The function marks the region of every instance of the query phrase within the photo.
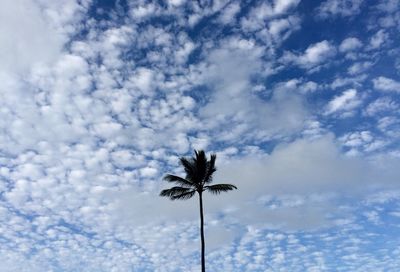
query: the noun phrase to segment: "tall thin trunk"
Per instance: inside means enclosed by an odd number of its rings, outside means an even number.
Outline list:
[[[203,207],[202,194],[200,191],[199,195],[200,209],[200,225],[201,243],[201,260],[202,272],[205,272],[205,248],[204,229],[204,222]]]

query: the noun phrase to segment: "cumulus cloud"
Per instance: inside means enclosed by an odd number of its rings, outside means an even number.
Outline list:
[[[236,2],[232,2],[234,3],[229,4],[222,12],[220,16],[220,21],[225,24],[228,24],[233,22],[237,13],[240,12],[240,3]]]
[[[41,63],[47,64],[56,59],[62,48],[65,39],[50,23],[44,12],[38,5],[31,1],[19,0],[15,1],[5,1],[0,12],[0,31],[2,34],[0,38],[0,57],[2,60],[0,68],[1,71],[14,72],[20,73],[27,72],[34,64]]]
[[[345,38],[347,39],[343,40],[339,47],[339,51],[342,52],[346,52],[353,51],[357,49],[358,49],[363,46],[362,42],[358,39],[354,37],[349,37],[351,38]]]
[[[215,177],[215,182],[228,182],[237,185],[240,190],[221,195],[217,198],[211,195],[206,197],[208,217],[218,212],[239,222],[244,221],[259,225],[266,221],[272,225],[290,229],[317,228],[331,224],[323,216],[324,212],[336,210],[330,203],[333,197],[330,193],[343,191],[354,196],[368,192],[369,188],[378,185],[376,177],[382,175],[381,171],[385,170],[385,184],[379,183],[379,186],[396,186],[397,160],[393,158],[387,157],[377,161],[370,161],[355,157],[347,157],[341,153],[338,144],[333,141],[332,135],[325,135],[315,140],[301,139],[290,143],[278,145],[271,154],[262,154],[239,157],[234,156],[218,163],[218,171]],[[120,201],[120,211],[124,211],[123,217],[137,223],[146,224],[156,218],[161,221],[167,218],[171,220],[182,219],[193,219],[197,216],[191,212],[195,209],[196,202],[168,202],[151,196],[147,194],[139,194],[127,191],[125,197],[117,196]],[[359,137],[347,136],[346,145],[369,145],[374,141],[368,132],[360,132]],[[304,224],[300,223],[305,219],[294,215],[300,213],[311,218]],[[310,202],[317,201],[320,208],[314,209],[308,206]],[[128,209],[134,205],[137,209]],[[284,212],[282,216],[277,215]]]
[[[279,15],[298,5],[300,1],[298,0],[274,0],[273,3],[263,3],[258,7],[254,9],[255,14],[257,14],[257,17],[261,18],[265,18],[274,16]]]
[[[221,195],[217,198],[211,195],[206,196],[206,210],[209,217],[218,213],[238,222],[244,221],[254,224],[260,224],[266,220],[273,226],[278,226],[290,229],[318,228],[332,224],[324,217],[324,213],[336,211],[330,202],[335,198],[331,193],[344,191],[354,196],[368,192],[368,188],[379,186],[390,188],[397,186],[396,176],[398,172],[396,166],[397,160],[386,158],[375,161],[370,161],[355,157],[347,157],[340,152],[340,147],[334,141],[332,135],[325,135],[314,140],[306,139],[300,139],[290,143],[278,145],[271,154],[260,154],[226,158],[218,162],[218,171],[215,177],[216,182],[228,182],[237,185],[239,190]],[[151,194],[140,194],[128,190],[122,197],[120,193],[114,196],[118,201],[120,206],[114,213],[117,217],[121,216],[130,222],[138,224],[147,224],[155,220],[168,220],[188,219],[193,220],[197,216],[191,212],[195,210],[196,202],[170,202],[157,198]],[[361,132],[358,137],[348,135],[345,145],[368,145],[374,141],[368,132]],[[304,217],[297,217],[298,212],[310,219],[304,224]],[[318,203],[319,208],[312,208],[313,202]],[[132,206],[138,209],[128,209]],[[360,142],[356,143],[359,138]]]
[[[320,42],[315,44],[308,47],[303,55],[299,57],[299,61],[300,65],[306,66],[320,63],[327,59],[329,57],[335,54],[335,49],[330,43],[325,40],[325,41]]]
[[[384,1],[380,0],[378,5],[377,5],[379,9],[390,13],[398,11],[399,5],[399,0],[392,0]]]
[[[311,93],[317,91],[320,87],[316,82],[312,81],[306,81],[306,82],[302,79],[292,79],[290,80],[285,82],[281,82],[275,85],[278,90],[288,91],[289,90],[294,92],[298,92],[304,94]]]
[[[336,49],[331,43],[326,40],[313,44],[308,47],[303,54],[294,54],[290,52],[286,52],[282,58],[282,61],[287,62],[291,62],[296,64],[305,69],[315,68],[317,66],[325,64],[325,62],[336,54]]]
[[[358,194],[371,186],[396,186],[396,158],[386,161],[372,162],[358,158],[350,158],[341,154],[338,147],[332,140],[332,136],[324,136],[315,140],[297,140],[291,143],[279,145],[269,156],[255,157],[251,156],[234,159],[223,163],[219,168],[216,180],[228,181],[236,184],[241,189],[229,195],[224,195],[219,199],[226,200],[224,203],[233,203],[242,199],[246,203],[251,203],[251,194],[256,200],[258,195],[262,204],[262,196],[273,195],[285,195],[289,194],[302,195],[325,192],[340,191],[344,190],[348,193]],[[315,216],[315,222],[310,218],[310,227],[320,227],[329,223],[318,213],[323,212],[336,210],[329,204],[330,198],[321,197],[321,203],[318,204],[321,209],[308,209],[309,200],[299,197],[295,202],[284,202],[290,207],[275,206],[277,212],[301,212],[310,217]],[[267,218],[276,224],[283,224],[290,228],[296,226],[301,228],[300,218],[290,217],[291,219],[275,218],[272,212],[263,211],[261,207],[255,208],[258,204],[254,204],[244,214],[239,207],[237,213],[233,212],[234,216],[245,216],[250,213],[259,213],[255,218]],[[239,204],[245,209],[251,204]],[[385,177],[376,178],[381,175]],[[268,197],[265,201],[268,203]]]
[[[344,176],[335,176],[338,172],[342,175],[363,175],[362,172],[357,172],[362,164],[356,160],[348,159],[340,154],[339,150],[333,141],[331,135],[327,135],[315,140],[300,139],[290,143],[277,146],[271,154],[261,157],[255,157],[241,158],[222,165],[217,176],[218,179],[237,181],[242,189],[234,194],[252,195],[257,189],[259,195],[271,193],[274,194],[304,193],[317,192],[322,189],[333,188],[339,188],[344,185],[350,180],[357,180],[361,181],[363,178],[344,178]],[[313,168],[318,162],[319,166],[324,165],[324,167]],[[349,171],[352,167],[355,171]],[[243,167],[240,171],[239,166]],[[343,169],[338,171],[339,167]]]
[[[283,90],[275,92],[270,100],[266,101],[262,99],[255,93],[251,92],[251,76],[261,73],[261,64],[259,52],[257,48],[239,49],[234,50],[220,49],[216,50],[209,55],[209,61],[211,65],[204,73],[204,80],[214,91],[209,103],[201,109],[201,115],[212,123],[216,116],[222,120],[232,120],[236,128],[230,131],[223,129],[223,135],[219,137],[222,140],[232,140],[238,137],[242,134],[246,133],[249,138],[252,134],[247,133],[257,128],[260,132],[259,137],[262,135],[267,138],[284,133],[292,133],[302,128],[305,119],[307,115],[307,111],[300,96],[290,92]],[[216,123],[217,127],[220,125]]]
[[[297,16],[289,16],[289,17],[281,19],[277,19],[273,20],[268,23],[268,32],[271,36],[271,37],[275,42],[280,43],[288,38],[292,33],[300,28],[301,22],[300,18]]]
[[[274,3],[274,10],[276,14],[280,14],[285,12],[289,10],[289,9],[297,6],[300,2],[300,0],[275,0]]]
[[[323,18],[327,18],[331,17],[338,16],[346,17],[353,16],[359,13],[363,4],[364,0],[327,0],[321,4],[317,10],[317,16]]]
[[[373,35],[370,39],[369,44],[367,48],[369,50],[378,49],[388,41],[389,37],[385,30],[381,29]]]
[[[375,89],[383,91],[398,92],[400,92],[400,82],[397,81],[390,78],[384,77],[385,76],[381,76],[374,79],[373,80],[373,84]]]
[[[366,61],[362,62],[354,62],[348,69],[348,73],[351,75],[356,75],[364,72],[374,65],[374,63],[370,61]]]
[[[358,107],[361,103],[361,100],[357,92],[358,91],[354,89],[350,89],[341,94],[341,95],[337,96],[330,101],[327,106],[326,112],[324,113],[328,114],[332,114],[338,112],[347,113],[344,115],[351,114],[351,111]]]
[[[379,52],[361,52],[362,45],[353,36],[362,37],[366,31],[355,30],[341,43],[329,31],[320,43],[307,38],[308,48],[290,39],[310,14],[295,8],[301,4],[298,0],[253,1],[249,7],[238,1],[191,1],[173,0],[166,2],[133,1],[126,5],[109,6],[100,1],[80,0],[58,1],[5,1],[1,12],[0,63],[0,220],[2,237],[0,262],[10,271],[137,271],[168,271],[176,267],[183,271],[196,271],[198,248],[198,207],[196,201],[174,202],[158,197],[158,193],[166,184],[160,180],[164,173],[184,174],[179,164],[179,156],[187,154],[195,148],[204,148],[218,152],[216,181],[236,184],[240,190],[218,197],[209,195],[206,200],[207,264],[212,271],[263,271],[268,270],[317,271],[329,269],[328,244],[332,244],[351,271],[361,267],[365,270],[378,270],[385,266],[378,262],[365,266],[355,263],[358,248],[347,252],[349,237],[365,241],[373,238],[355,231],[386,220],[385,208],[378,205],[400,199],[397,192],[399,120],[396,100],[388,94],[357,91],[367,89],[368,63],[382,64]],[[397,91],[396,76],[378,77],[372,81],[376,90]],[[392,30],[388,29],[363,43],[379,48],[392,46],[387,40]],[[334,127],[351,113],[360,120],[358,128]],[[325,89],[353,88],[329,99]],[[338,50],[346,54],[345,66],[340,58],[328,65],[336,54],[335,44],[339,44]],[[391,193],[369,198],[368,189],[375,193],[382,188]],[[360,101],[370,101],[366,109],[357,111]],[[385,259],[369,251],[366,256],[374,260]],[[396,261],[400,253],[382,251]],[[377,133],[371,128],[371,121],[376,122]],[[312,73],[323,67],[328,68],[320,73]],[[222,32],[215,24],[225,24]],[[326,232],[322,227],[332,227],[333,231]],[[332,235],[339,226],[342,232]],[[304,74],[296,66],[307,69]],[[392,47],[388,54],[396,55]],[[286,58],[279,58],[287,50]],[[396,11],[387,11],[391,17]]]
[[[375,100],[369,104],[365,110],[365,114],[370,116],[374,116],[377,114],[384,114],[390,112],[395,112],[399,107],[398,103],[392,99],[388,97],[382,97]]]
[[[343,142],[343,145],[351,149],[346,153],[349,155],[356,155],[360,154],[359,150],[366,152],[371,152],[376,151],[384,147],[388,144],[388,141],[383,140],[376,137],[369,131],[354,132],[348,133],[342,136],[339,140]]]
[[[296,7],[300,2],[299,0],[274,0],[274,3],[266,2],[261,2],[255,7],[251,9],[248,16],[242,19],[241,24],[244,29],[253,31],[262,29],[265,25],[265,21],[270,20],[283,15],[288,11]]]

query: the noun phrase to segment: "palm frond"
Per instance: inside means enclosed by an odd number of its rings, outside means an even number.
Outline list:
[[[183,187],[176,186],[169,189],[165,189],[160,192],[160,196],[167,197],[168,197],[173,200],[174,200],[173,198],[180,195],[184,194],[190,191],[192,191],[192,189]]]
[[[195,165],[196,175],[199,183],[201,183],[204,181],[206,174],[208,161],[205,153],[203,150],[195,150],[195,156],[193,159],[195,163]]]
[[[195,195],[196,191],[197,190],[193,190],[182,194],[171,197],[171,200],[186,200],[191,198]]]
[[[206,174],[204,178],[204,182],[207,183],[213,182],[212,181],[213,176],[212,178],[213,173],[217,170],[215,166],[216,158],[216,154],[212,154],[210,159],[211,160],[207,162],[207,167]]]
[[[216,185],[205,186],[204,189],[211,192],[213,194],[220,194],[221,192],[225,192],[236,189],[238,188],[234,185],[230,184],[214,184]]]
[[[169,182],[174,182],[180,185],[181,186],[192,187],[196,185],[192,182],[186,179],[175,175],[167,174],[163,179]]]
[[[193,160],[188,159],[184,157],[181,157],[180,160],[181,163],[184,168],[184,170],[186,174],[186,179],[196,182],[196,173],[195,164]]]

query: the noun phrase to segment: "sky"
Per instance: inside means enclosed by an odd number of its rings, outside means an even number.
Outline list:
[[[400,0],[160,0],[156,1],[136,0],[2,0],[0,11],[0,272],[47,271],[110,271],[161,272],[200,271],[198,200],[172,201],[158,196],[159,191],[170,186],[161,178],[168,173],[184,175],[178,158],[192,155],[195,148],[218,154],[214,182],[235,184],[239,189],[220,196],[205,196],[206,271],[270,272],[279,271],[400,271]]]

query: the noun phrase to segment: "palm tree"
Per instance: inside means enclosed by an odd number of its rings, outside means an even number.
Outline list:
[[[213,194],[220,194],[221,192],[225,192],[238,188],[231,184],[220,184],[210,185],[213,178],[213,174],[216,170],[215,164],[216,158],[216,154],[212,154],[209,161],[207,158],[203,150],[197,151],[195,149],[195,156],[191,158],[180,157],[180,161],[186,174],[185,178],[174,175],[168,174],[163,179],[169,182],[175,183],[180,186],[177,186],[160,191],[160,196],[168,197],[172,200],[186,200],[192,198],[197,192],[199,196],[200,222],[201,250],[201,260],[202,272],[205,272],[205,250],[204,227],[203,202],[203,192],[208,191]]]

